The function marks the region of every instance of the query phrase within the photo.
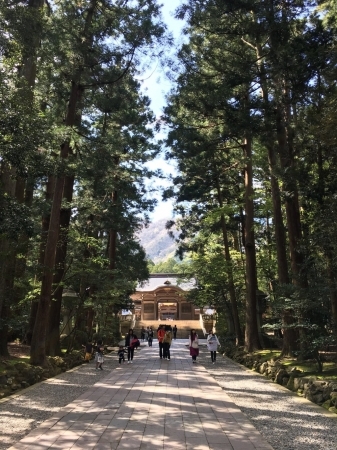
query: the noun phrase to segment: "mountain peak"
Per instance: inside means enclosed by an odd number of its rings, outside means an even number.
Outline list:
[[[166,224],[171,218],[167,217],[151,222],[147,228],[144,227],[138,236],[140,240],[141,244],[144,248],[149,259],[156,263],[160,261],[164,261],[171,257],[174,257],[177,246],[174,239],[171,238],[168,234],[168,230],[165,228]],[[176,232],[175,227],[173,227],[171,231]]]

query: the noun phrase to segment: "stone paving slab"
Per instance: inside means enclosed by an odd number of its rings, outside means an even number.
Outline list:
[[[160,360],[158,354],[158,346],[146,347],[135,353],[133,364],[125,363],[108,373],[106,377],[41,425],[8,450],[58,450],[126,450],[274,450],[254,427],[202,365],[192,363],[184,341],[175,340],[171,348],[171,361]]]

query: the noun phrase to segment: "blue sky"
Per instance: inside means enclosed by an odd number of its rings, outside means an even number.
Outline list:
[[[172,87],[170,81],[166,78],[158,60],[144,77],[144,81],[142,81],[142,88],[146,94],[151,100],[151,107],[157,117],[160,117],[165,103],[165,96]],[[183,23],[182,21],[174,19],[173,14],[176,8],[182,4],[182,0],[164,0],[162,9],[163,19],[167,25],[168,29],[173,35],[177,43],[178,43]],[[158,205],[155,210],[151,215],[151,220],[157,220],[163,218],[172,218],[172,202],[162,202],[160,193],[154,197],[158,199]],[[175,172],[174,166],[163,159],[163,155],[147,165],[149,168],[156,169],[160,168],[166,176]],[[152,186],[165,186],[169,185],[168,180],[152,180]],[[163,138],[161,134],[158,138]]]

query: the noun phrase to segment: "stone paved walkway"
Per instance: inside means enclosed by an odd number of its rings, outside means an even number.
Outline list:
[[[44,450],[48,449],[77,450],[123,450],[176,450],[273,450],[270,446],[202,365],[192,363],[184,341],[177,340],[172,343],[170,361],[160,360],[158,354],[158,345],[154,344],[153,348],[145,347],[136,353],[133,364],[124,364],[108,373],[106,377],[33,431],[8,450]]]

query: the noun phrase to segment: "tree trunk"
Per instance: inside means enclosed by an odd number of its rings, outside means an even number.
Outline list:
[[[301,282],[301,268],[303,264],[303,254],[300,252],[299,245],[301,238],[301,228],[297,187],[296,180],[288,172],[285,176],[284,185],[284,190],[286,193],[286,213],[288,232],[291,265],[293,284],[299,286],[306,286],[306,282]],[[284,124],[286,119],[280,106],[277,113],[277,128],[278,142],[281,165],[282,169],[287,172],[294,167],[294,161],[293,154],[288,141],[286,128]]]
[[[51,303],[49,317],[46,350],[47,355],[52,356],[61,356],[60,335],[60,320],[62,304],[63,285],[60,285],[64,277],[67,251],[69,226],[71,217],[71,208],[62,208],[60,215],[60,234],[56,252],[55,273],[53,281],[53,284],[56,288],[54,299]],[[74,181],[74,176],[67,176],[65,182],[63,197],[68,204],[72,202]]]
[[[273,213],[273,221],[276,246],[278,281],[279,286],[290,284],[288,268],[286,237],[282,211],[282,206],[279,183],[275,174],[277,167],[277,157],[274,148],[274,140],[272,135],[272,139],[268,138],[265,143],[268,153],[268,158],[272,197]],[[265,128],[267,136],[270,136],[273,126],[269,118],[269,114],[271,113],[265,67],[263,60],[263,53],[260,44],[257,44],[256,49],[259,71],[260,82],[265,114]],[[297,339],[297,335],[295,330],[288,327],[295,322],[290,309],[286,308],[282,311],[283,337],[282,356],[292,356],[294,351],[297,347],[296,343]]]
[[[14,253],[11,243],[7,236],[2,236],[0,239],[0,325],[1,329],[0,338],[0,356],[8,356],[7,343],[7,336],[8,328],[7,324],[8,312],[8,305],[12,294],[11,289],[13,283],[9,281],[11,276],[12,276],[12,282],[14,279],[12,273],[14,266],[13,257]],[[1,204],[6,195],[11,198],[13,198],[15,194],[15,183],[14,178],[15,174],[15,170],[7,165],[3,160],[0,164],[0,210],[4,210]]]
[[[48,303],[50,303],[53,281],[57,286],[63,278],[64,274],[67,251],[67,238],[71,215],[71,211],[69,208],[61,210],[62,198],[59,197],[59,191],[55,207],[59,210],[59,217],[58,221],[60,228],[58,232],[57,240],[61,239],[58,246],[55,242],[55,234],[51,248],[51,252],[50,256],[56,265],[56,271],[51,281],[51,274],[44,278],[46,286],[43,303],[47,304],[47,291],[49,291],[49,298]],[[46,341],[46,329],[40,331],[44,336],[45,346],[45,351],[52,355],[61,353],[59,338],[60,332],[59,328],[62,303],[63,286],[58,286],[55,295],[55,300],[51,303],[49,308],[48,331],[48,341]],[[69,126],[79,126],[81,122],[81,113],[83,88],[80,84],[81,73],[83,69],[82,67],[77,74],[76,79],[72,81],[72,85],[66,121],[65,124]],[[62,196],[68,202],[72,201],[74,181],[74,176],[68,176],[59,178],[59,188],[62,189]],[[88,48],[92,43],[92,35],[88,32],[93,19],[97,0],[92,0],[88,9],[84,27],[83,34],[88,43]],[[72,151],[67,141],[61,150],[61,158],[67,158]],[[42,298],[42,287],[41,293],[40,302]],[[48,311],[47,307],[42,310]]]
[[[1,316],[0,321],[1,319],[0,332],[0,356],[4,357],[8,357],[9,355],[7,343],[8,333],[8,317],[9,307],[6,301],[5,301],[2,307]]]
[[[15,277],[16,274],[22,277],[25,269],[25,259],[20,259],[18,267],[18,261],[15,256],[20,252],[26,256],[28,248],[28,239],[25,235],[19,238],[19,247],[11,246],[9,242],[5,243],[5,248],[0,241],[1,250],[7,248],[4,253],[6,256],[5,262],[6,268],[5,270],[6,274],[0,269],[0,316],[2,308],[1,302],[5,297],[9,301],[8,294],[8,287],[11,286],[11,299],[14,304],[16,301],[15,294],[13,290]],[[35,84],[36,72],[36,51],[40,44],[40,36],[41,24],[40,17],[36,16],[32,16],[32,25],[31,30],[33,34],[28,56],[23,57],[19,72],[19,83],[24,87],[26,96],[27,94],[26,84],[30,89],[30,99],[33,100],[33,89]],[[15,167],[10,167],[5,164],[2,169],[7,171],[7,177],[12,178],[10,191],[4,191],[11,196],[16,198],[18,202],[22,203],[24,201],[26,181],[16,175]],[[29,0],[28,7],[31,11],[37,11],[44,6],[44,0]],[[7,325],[4,325],[0,339],[4,339],[6,342],[3,342],[1,346],[3,348],[7,346]],[[7,292],[6,297],[2,296],[1,287],[2,284],[7,286]],[[6,319],[10,313],[9,306],[6,309]],[[20,83],[22,79],[23,83]]]
[[[87,309],[86,327],[89,340],[93,339],[92,338],[93,328],[94,315],[94,311],[92,307],[91,307]]]
[[[292,144],[293,137],[290,125],[291,119],[289,108],[279,105],[277,111],[277,130],[279,150],[281,166],[285,173],[283,188],[286,195],[286,204],[285,202],[288,233],[292,278],[293,285],[299,288],[308,288],[306,275],[303,271],[304,260],[304,256],[300,249],[300,243],[302,236],[298,194],[297,182],[290,172],[295,166]],[[306,336],[305,329],[299,326],[300,346],[302,355],[307,354],[308,342]],[[305,319],[305,315],[304,311],[299,311],[299,316],[298,321],[302,324]],[[294,323],[293,317],[288,317],[289,322]]]
[[[243,345],[243,338],[240,323],[234,282],[233,275],[232,261],[231,259],[228,239],[227,228],[225,218],[223,214],[221,214],[220,221],[221,228],[224,246],[224,252],[226,263],[226,271],[228,279],[228,287],[231,306],[232,314],[232,318],[234,325],[236,340],[236,345]],[[216,180],[216,185],[219,205],[221,209],[223,206],[223,197],[218,178]]]
[[[226,296],[224,292],[222,292],[222,298],[224,303],[224,307],[225,317],[227,324],[227,332],[228,336],[236,336],[235,331],[235,327],[233,317],[233,312],[230,301],[227,301]]]
[[[243,345],[243,338],[240,323],[234,282],[233,275],[232,261],[231,259],[228,239],[227,228],[225,217],[221,213],[220,222],[224,246],[224,254],[226,262],[226,271],[228,279],[228,287],[231,306],[232,314],[232,320],[233,320],[236,339],[236,345]],[[221,209],[223,206],[223,197],[221,189],[218,178],[216,178],[216,186],[218,197],[218,202]]]
[[[61,176],[56,179],[55,189],[52,208],[51,212],[49,229],[47,238],[40,296],[33,334],[31,343],[30,360],[31,364],[44,366],[46,363],[46,334],[52,288],[54,265],[55,267],[56,249],[59,233],[60,211],[64,182],[64,176]],[[63,147],[63,151],[69,145],[67,144]],[[66,149],[63,155],[67,154],[68,149]]]
[[[56,179],[55,187],[46,246],[39,304],[32,338],[31,349],[31,364],[36,365],[46,365],[46,342],[47,320],[49,316],[49,311],[53,280],[53,276],[56,258],[56,251],[59,234],[60,216],[65,180],[65,176],[61,173]],[[74,126],[77,118],[77,106],[81,96],[82,90],[79,85],[79,80],[77,83],[73,81],[65,124],[68,126]],[[62,146],[60,155],[61,159],[67,159],[71,150],[69,142],[65,142]]]
[[[50,221],[50,213],[42,215],[41,232],[41,240],[39,252],[39,266],[42,270],[44,262],[46,245],[48,232]],[[26,334],[26,341],[29,346],[31,344],[34,328],[38,306],[38,300],[31,302],[30,316],[29,321],[28,328]],[[54,194],[55,184],[55,176],[49,176],[46,185],[45,199],[47,203],[51,202]],[[42,276],[42,272],[38,278],[41,279]]]
[[[23,278],[26,271],[26,263],[27,255],[29,248],[29,239],[25,233],[19,238],[18,251],[22,256],[19,258],[16,257],[15,276],[17,278]],[[24,186],[22,202],[24,202],[25,206],[30,208],[33,203],[34,185],[34,181],[29,179],[25,182]],[[18,200],[17,188],[18,190],[18,181],[16,184],[16,197]]]
[[[333,260],[333,255],[331,251],[330,250],[327,254],[327,260],[328,262],[327,267],[329,284],[330,292],[331,313],[332,317],[334,326],[334,332],[337,337],[337,282],[336,271],[334,267]]]
[[[253,178],[252,162],[251,137],[245,139],[243,147],[246,161],[245,176],[245,210],[246,214],[245,235],[246,270],[246,317],[245,340],[245,347],[246,351],[251,352],[261,347],[259,340],[259,332],[257,322],[257,282],[256,257],[254,227],[254,201]]]
[[[224,245],[225,257],[227,265],[226,266],[226,270],[228,278],[228,286],[231,308],[232,316],[232,320],[233,320],[236,339],[236,345],[243,345],[243,339],[239,317],[235,288],[232,269],[232,263],[230,255],[229,244],[228,240],[227,229],[224,215],[221,213],[221,225]]]

